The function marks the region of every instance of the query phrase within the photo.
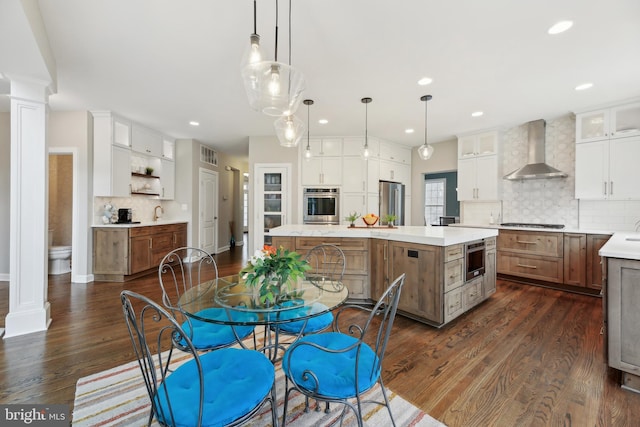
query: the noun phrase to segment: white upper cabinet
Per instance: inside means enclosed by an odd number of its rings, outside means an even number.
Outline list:
[[[382,160],[387,160],[399,163],[411,165],[411,149],[397,144],[393,144],[385,141],[380,141],[379,150],[379,158]]]
[[[492,131],[460,137],[458,140],[458,158],[461,159],[480,156],[496,155],[498,148],[498,135],[497,131]]]
[[[163,138],[161,134],[155,131],[133,123],[131,139],[132,142],[131,147],[133,151],[150,156],[161,158],[163,151]]]
[[[131,161],[131,151],[128,144],[130,140],[130,122],[105,111],[92,111],[93,119],[93,196],[128,197],[130,193]]]
[[[162,158],[165,160],[174,160],[175,141],[174,140],[167,137],[163,137],[162,146]]]
[[[112,143],[125,147],[130,148],[131,146],[131,123],[123,119],[116,116],[112,116],[112,125],[113,127],[112,132],[113,138]]]
[[[491,131],[470,135],[463,136],[458,138],[458,201],[492,201],[499,200],[499,162],[498,157],[499,135],[497,131]]]
[[[640,157],[640,137],[607,140],[603,140],[577,144],[576,151],[575,198],[580,199],[603,200],[635,200],[640,199],[640,190],[637,185],[640,180],[640,169],[637,164]]]
[[[342,156],[342,139],[338,138],[310,138],[309,143],[313,157],[318,157],[333,156],[338,157]],[[306,148],[306,144],[302,141],[299,145],[301,148],[301,152],[304,153],[304,149]]]
[[[576,142],[581,143],[613,138],[621,138],[640,135],[640,103],[632,103],[610,108],[576,114]]]

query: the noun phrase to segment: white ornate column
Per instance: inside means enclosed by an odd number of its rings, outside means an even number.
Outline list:
[[[46,330],[51,322],[50,313],[50,305],[47,299],[48,273],[47,257],[48,189],[48,154],[46,136],[47,104],[48,100],[47,83],[43,82],[11,79],[11,185],[10,208],[10,271],[9,312],[5,320],[5,338],[39,331]]]

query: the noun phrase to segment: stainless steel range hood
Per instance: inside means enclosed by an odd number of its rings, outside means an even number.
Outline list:
[[[564,178],[568,176],[566,173],[560,171],[545,163],[545,128],[546,124],[543,119],[532,121],[527,123],[528,129],[528,164],[502,177],[507,180],[543,179],[556,178]]]

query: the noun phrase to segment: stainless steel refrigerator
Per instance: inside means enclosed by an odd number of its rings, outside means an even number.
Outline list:
[[[394,225],[404,225],[405,211],[405,185],[399,183],[384,181],[379,181],[379,214],[381,222],[386,214],[396,215],[397,219],[394,221]]]

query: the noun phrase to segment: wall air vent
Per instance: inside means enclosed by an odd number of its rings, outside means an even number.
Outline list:
[[[211,148],[207,146],[203,145],[201,145],[200,154],[200,158],[201,162],[209,164],[214,166],[218,166],[218,161],[217,152]]]

